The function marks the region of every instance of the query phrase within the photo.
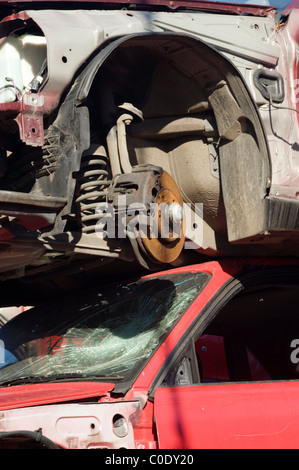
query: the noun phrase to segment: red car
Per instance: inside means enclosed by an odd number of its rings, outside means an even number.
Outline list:
[[[103,287],[25,311],[0,328],[1,352],[0,399],[1,421],[0,448],[124,449],[149,449],[153,452],[162,449],[229,448],[298,448],[299,414],[298,394],[299,332],[298,306],[299,262],[288,259],[257,260],[235,259],[209,262],[170,270],[111,286]]]

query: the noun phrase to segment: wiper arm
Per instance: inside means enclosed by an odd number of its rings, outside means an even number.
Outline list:
[[[116,376],[118,375],[112,376],[106,375],[86,374],[74,372],[75,373],[66,373],[46,375],[34,376],[21,376],[14,379],[1,382],[0,380],[0,386],[6,386],[26,384],[31,383],[29,384],[40,383],[57,382],[62,381],[60,382],[75,380],[82,380],[82,379],[90,381],[95,379],[96,380],[119,380],[125,378],[122,376]]]

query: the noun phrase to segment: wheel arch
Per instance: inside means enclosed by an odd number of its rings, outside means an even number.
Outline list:
[[[199,112],[204,114],[211,111],[213,124],[215,123],[214,134],[210,139],[206,131],[202,140],[208,145],[212,144],[216,153],[219,175],[215,175],[209,165],[203,169],[199,158],[191,163],[188,176],[184,170],[188,157],[177,157],[172,160],[166,159],[164,169],[169,172],[178,185],[185,202],[190,204],[203,203],[207,240],[203,240],[204,249],[212,248],[219,252],[232,251],[231,243],[245,243],[253,241],[266,231],[266,211],[265,200],[271,180],[271,166],[268,146],[261,118],[244,79],[235,66],[221,53],[194,36],[178,33],[164,32],[162,33],[144,33],[128,35],[118,38],[107,44],[95,55],[77,77],[60,110],[58,115],[70,106],[81,107],[86,105],[101,71],[107,64],[112,63],[111,58],[134,47],[138,47],[153,54],[158,61],[168,61],[177,75],[184,75],[194,90],[197,88],[206,99],[207,109],[199,105]],[[168,113],[161,109],[157,116],[153,116],[153,109],[147,108],[146,118],[164,118]],[[193,115],[196,111],[198,97],[194,95],[194,106],[186,110],[186,114]],[[134,148],[132,165],[140,163],[139,158]],[[189,143],[193,142],[194,137],[190,136]],[[181,89],[182,95],[186,93],[186,89]],[[190,153],[194,152],[194,145]]]

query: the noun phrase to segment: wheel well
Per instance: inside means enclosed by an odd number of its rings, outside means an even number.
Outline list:
[[[163,33],[133,36],[125,39],[102,61],[86,94],[86,102],[90,111],[91,133],[106,132],[117,121],[122,103],[129,103],[141,111],[144,121],[133,120],[126,135],[130,164],[152,164],[162,166],[176,181],[185,202],[190,204],[203,203],[206,238],[204,245],[227,250],[231,241],[249,240],[264,231],[265,209],[264,200],[270,175],[269,153],[260,118],[246,85],[236,68],[221,54],[201,41],[185,35]],[[82,89],[77,93],[82,99]]]

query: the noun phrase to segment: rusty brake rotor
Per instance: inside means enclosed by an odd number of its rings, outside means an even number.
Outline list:
[[[137,239],[138,244],[142,251],[155,263],[170,263],[176,260],[180,254],[183,248],[185,240],[184,232],[183,207],[183,199],[177,186],[173,178],[164,170],[159,178],[160,187],[154,199],[154,213],[151,214],[150,223],[147,234],[140,235]]]

